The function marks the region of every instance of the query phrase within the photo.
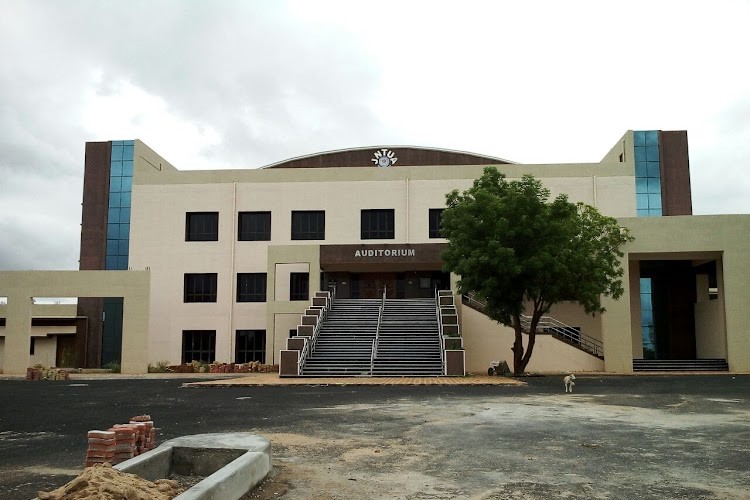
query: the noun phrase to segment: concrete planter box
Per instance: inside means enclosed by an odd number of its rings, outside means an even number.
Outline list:
[[[203,434],[179,437],[165,442],[155,449],[144,454],[116,465],[114,468],[124,472],[135,474],[150,481],[167,477],[171,474],[206,476],[203,480],[177,497],[176,500],[232,500],[239,499],[265,478],[271,468],[271,446],[268,440],[257,435],[246,433],[222,433],[220,434]]]

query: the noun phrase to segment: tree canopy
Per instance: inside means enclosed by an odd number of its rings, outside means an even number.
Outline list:
[[[520,180],[508,181],[495,167],[487,167],[471,188],[461,193],[456,189],[447,195],[447,207],[442,216],[441,229],[449,244],[443,254],[444,268],[460,276],[458,292],[462,294],[473,292],[486,303],[485,312],[490,318],[515,329],[514,354],[514,374],[523,373],[531,357],[538,321],[557,302],[570,301],[578,303],[590,314],[603,312],[601,296],[611,296],[617,300],[623,293],[621,278],[623,273],[619,263],[623,254],[620,247],[632,238],[625,228],[620,227],[615,219],[601,214],[593,207],[569,201],[566,195],[559,195],[549,203],[550,191],[531,175],[524,175]],[[521,315],[531,316],[528,346],[523,348]]]

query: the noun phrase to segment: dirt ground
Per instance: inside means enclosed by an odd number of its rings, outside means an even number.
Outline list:
[[[680,397],[654,408],[641,407],[638,395],[618,403],[603,396],[559,394],[497,399],[417,402],[408,399],[396,404],[344,405],[310,410],[330,413],[331,425],[326,428],[312,426],[304,433],[263,433],[271,440],[274,457],[274,472],[245,499],[349,499],[353,498],[448,499],[453,498],[534,500],[551,498],[588,499],[655,498],[750,499],[750,476],[746,453],[750,435],[750,410],[741,400]],[[356,417],[367,414],[367,423]]]
[[[169,500],[180,494],[185,489],[180,487],[177,481],[162,479],[152,482],[133,474],[124,473],[113,468],[108,464],[98,464],[92,467],[86,467],[80,475],[65,485],[49,492],[39,491],[38,496],[39,500],[118,500],[122,499],[133,500]]]

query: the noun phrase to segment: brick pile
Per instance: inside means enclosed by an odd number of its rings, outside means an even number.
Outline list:
[[[278,365],[266,365],[256,361],[242,364],[226,363],[214,363],[209,366],[209,373],[240,373],[263,372],[278,372]]]
[[[139,435],[137,439],[137,443],[138,453],[142,453],[151,450],[155,445],[156,437],[156,433],[153,422],[151,419],[150,415],[141,415],[130,418],[130,424],[135,426],[138,430]]]
[[[55,368],[47,368],[40,365],[35,365],[35,366],[27,368],[26,376],[26,380],[69,380],[69,372],[64,370]]]
[[[99,463],[112,463],[116,453],[116,432],[93,430],[88,432],[87,436],[88,440],[88,444],[85,462],[85,466],[89,467]]]
[[[116,434],[116,446],[115,455],[112,462],[113,465],[132,458],[137,454],[137,429],[133,426],[129,424],[117,424],[108,429]]]
[[[139,415],[131,418],[127,424],[115,424],[106,431],[89,431],[88,435],[89,445],[84,466],[89,467],[97,463],[107,462],[114,465],[144,453],[154,448],[156,444],[156,429],[150,415]]]

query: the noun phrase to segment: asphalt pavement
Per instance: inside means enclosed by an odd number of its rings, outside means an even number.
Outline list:
[[[388,439],[413,433],[419,423],[421,439],[433,454],[444,445],[456,463],[444,462],[452,477],[460,478],[461,454],[494,453],[486,436],[512,430],[502,427],[513,422],[514,441],[502,443],[506,460],[545,441],[552,476],[561,459],[577,465],[583,448],[612,448],[613,453],[596,453],[596,461],[619,461],[625,472],[633,471],[636,489],[628,489],[627,479],[602,487],[607,499],[637,491],[639,471],[638,452],[620,453],[627,443],[639,443],[639,450],[653,449],[657,459],[673,461],[676,470],[671,489],[652,489],[660,477],[643,477],[642,486],[655,493],[641,498],[743,498],[742,491],[750,492],[750,422],[750,376],[642,376],[579,376],[573,397],[563,394],[562,377],[527,377],[523,386],[287,386],[185,387],[189,379],[125,379],[50,381],[0,380],[0,499],[33,498],[39,489],[50,490],[68,481],[81,470],[86,448],[86,431],[128,421],[132,415],[151,414],[161,441],[184,435],[211,432],[247,432],[331,436],[361,432],[363,436]],[[475,496],[488,491],[484,498],[513,498],[512,491],[503,489],[503,484],[522,484],[523,469],[509,466],[502,477],[485,472],[470,484],[458,484],[445,490],[445,498]],[[435,414],[456,415],[455,437],[449,427],[441,427],[445,442],[435,441],[423,432],[431,426],[445,425],[444,421],[430,420],[431,407]],[[680,478],[708,467],[715,468],[704,484],[685,489]],[[517,498],[544,498],[557,483],[549,479],[528,488],[531,496]],[[581,473],[574,483],[596,484],[597,469]],[[680,433],[678,441],[667,430],[692,428],[689,438]],[[589,490],[573,489],[570,498],[586,498]],[[555,435],[568,436],[568,445],[555,445]],[[307,498],[292,485],[288,498]],[[288,449],[281,449],[280,459],[296,460]],[[444,480],[439,466],[432,465],[430,471]],[[729,487],[723,494],[719,486],[725,478]],[[591,430],[591,442],[586,445],[585,430]],[[559,430],[549,426],[549,422],[560,422]],[[573,451],[566,448],[572,442],[578,443]],[[524,421],[532,424],[524,431]]]

